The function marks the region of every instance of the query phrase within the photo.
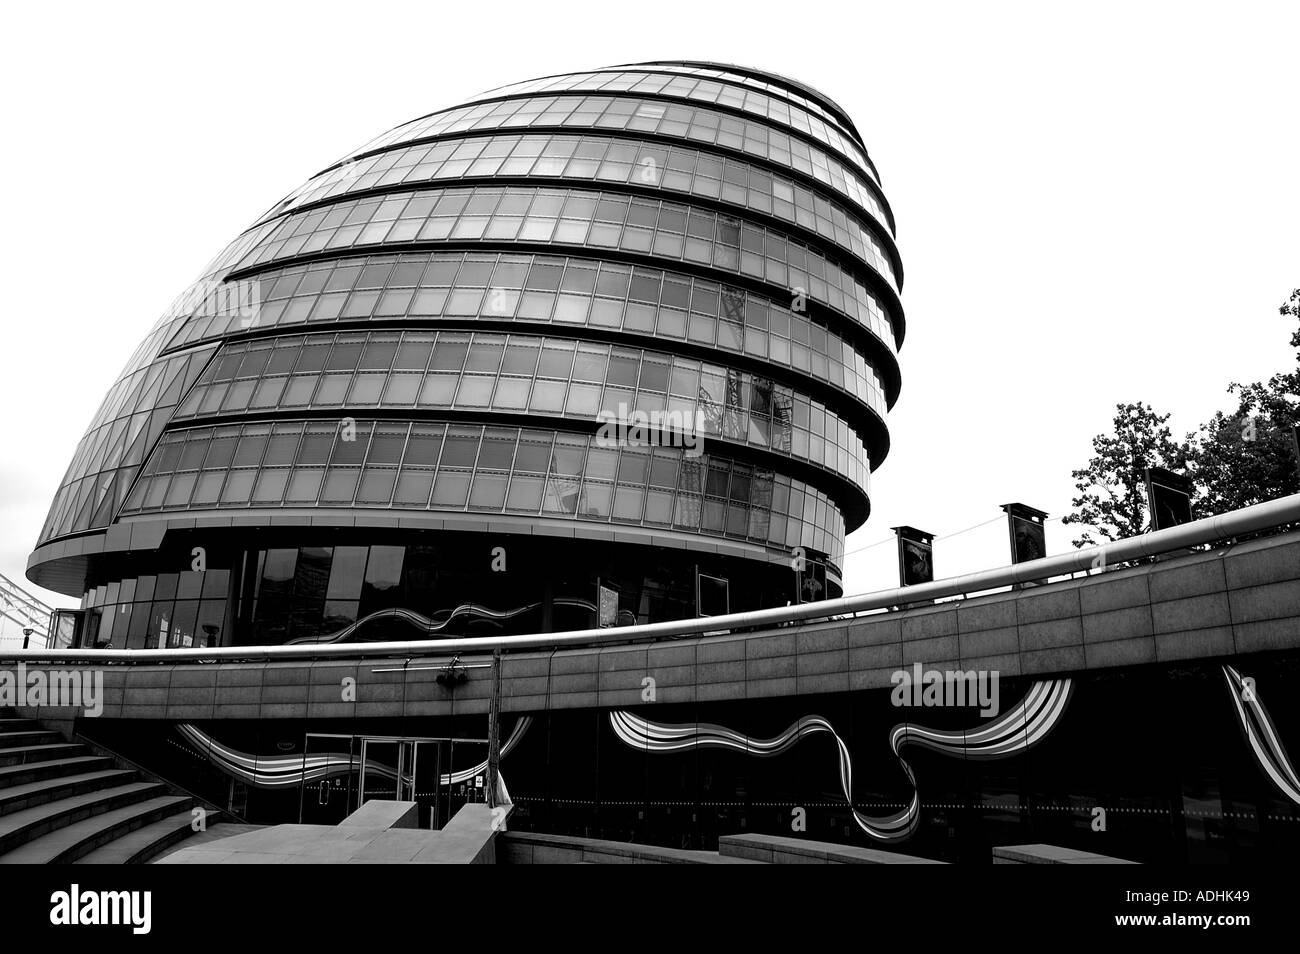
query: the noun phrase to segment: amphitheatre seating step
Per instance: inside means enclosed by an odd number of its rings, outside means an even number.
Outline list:
[[[188,812],[193,800],[188,797],[163,794],[107,811],[50,832],[1,857],[0,864],[46,864],[75,862],[86,855],[118,839],[181,811]]]

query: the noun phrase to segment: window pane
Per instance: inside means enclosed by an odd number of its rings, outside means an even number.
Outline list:
[[[367,547],[336,547],[326,595],[327,600],[354,600],[360,597],[368,551]]]

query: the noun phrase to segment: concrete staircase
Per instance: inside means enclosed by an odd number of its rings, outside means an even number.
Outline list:
[[[59,732],[46,729],[37,722],[0,710],[0,864],[43,863],[143,863],[194,834],[191,827],[195,799],[171,790],[163,782],[143,778],[140,771],[111,756],[95,753],[87,744],[67,742]],[[209,826],[220,820],[210,811],[205,819]]]

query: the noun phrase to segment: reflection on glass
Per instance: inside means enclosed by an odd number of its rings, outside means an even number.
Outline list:
[[[691,458],[680,447],[602,446],[597,437],[512,428],[417,423],[359,422],[359,430],[408,428],[407,448],[417,448],[417,458],[392,467],[412,502],[393,504],[417,509],[565,514],[579,519],[665,525],[674,469],[678,477],[673,525],[690,531],[731,536],[779,547],[803,546],[827,553],[839,553],[845,526],[839,509],[824,493],[782,475],[773,484],[751,478],[751,468],[714,454]],[[293,579],[313,580],[323,572],[309,564],[299,567],[297,551],[271,550],[258,570],[258,598],[281,603],[294,594]],[[330,487],[345,486],[354,495],[361,467],[348,464],[329,468],[318,506],[349,506],[354,502],[341,491],[335,500]],[[127,507],[131,512],[148,509],[155,483],[167,486],[176,477],[150,464],[151,476],[140,484]],[[202,427],[169,434],[165,440],[209,442],[217,428]],[[296,436],[312,425],[303,421],[273,424],[274,431]],[[380,583],[399,572],[378,565],[366,573]],[[174,594],[178,580],[175,574],[160,578],[157,586]],[[227,506],[261,506],[247,493]],[[441,444],[437,466],[429,465],[428,449]],[[343,589],[336,596],[326,589],[324,598],[346,602]],[[310,598],[320,600],[322,583],[316,583]],[[865,469],[859,485],[864,496],[868,489]],[[239,470],[225,474],[227,488]],[[274,468],[283,475],[293,472],[286,466]],[[815,439],[824,447],[834,446],[823,438]],[[422,494],[432,484],[428,501]],[[723,406],[720,421],[730,412]]]

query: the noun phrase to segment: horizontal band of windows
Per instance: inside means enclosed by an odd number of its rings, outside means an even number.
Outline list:
[[[834,118],[794,102],[784,96],[774,96],[762,91],[744,88],[747,84],[727,80],[692,78],[667,74],[662,71],[641,69],[625,70],[612,69],[562,75],[512,84],[468,100],[463,105],[559,92],[621,93],[641,97],[698,102],[729,111],[749,114],[823,143],[849,159],[874,179],[878,179],[877,173],[858,140]]]
[[[793,295],[786,301],[774,301],[763,282],[740,277],[734,282],[719,282],[708,269],[687,263],[670,271],[645,262],[644,257],[609,249],[593,255],[584,250],[554,249],[559,255],[522,248],[466,247],[437,243],[429,247],[374,253],[364,249],[322,253],[244,272],[214,287],[211,297],[197,308],[166,350],[171,351],[213,338],[246,333],[251,329],[310,321],[341,322],[374,319],[476,318],[606,328],[626,334],[646,334],[738,351],[735,340],[746,341],[744,351],[804,370],[803,353],[797,347],[785,358],[781,341],[811,346],[813,356],[844,350],[843,364],[858,367],[858,354],[893,403],[901,385],[897,352],[884,314],[870,314],[866,325],[803,296]],[[304,319],[305,302],[289,305],[263,299],[263,277],[308,271],[300,290],[317,281],[316,270],[335,269],[330,280],[346,281],[355,266],[398,262],[378,304],[368,296],[372,288],[350,293],[345,306],[339,302],[347,287],[307,291],[301,297],[320,296]],[[422,262],[427,264],[414,287],[407,284]],[[490,270],[491,285],[475,284]],[[736,337],[731,326],[742,324],[747,331]],[[520,266],[527,267],[527,284],[522,282]],[[772,333],[769,348],[762,333]],[[454,285],[445,284],[454,271]]]
[[[143,558],[136,566],[100,563],[91,579],[74,587],[82,592],[81,609],[88,611],[80,645],[104,649],[140,649],[282,644],[326,641],[351,624],[382,611],[399,608],[442,620],[467,603],[499,609],[511,632],[534,633],[542,626],[541,607],[545,601],[569,616],[560,630],[595,626],[594,577],[565,572],[569,567],[590,565],[589,539],[607,553],[610,529],[552,517],[546,521],[554,530],[566,529],[569,540],[552,537],[511,548],[511,565],[541,563],[545,576],[557,568],[550,600],[543,591],[547,583],[526,569],[505,587],[494,576],[472,570],[467,553],[489,553],[488,540],[476,530],[456,532],[456,524],[482,524],[481,516],[441,513],[435,518],[407,515],[407,523],[438,523],[447,533],[334,533],[320,526],[309,543],[299,538],[208,547],[206,570],[175,570],[163,560]],[[620,620],[627,624],[687,619],[697,608],[690,562],[702,559],[708,571],[736,574],[731,594],[751,608],[767,605],[798,584],[790,575],[791,557],[789,551],[674,532],[671,528],[643,528],[619,526],[619,552],[628,554],[632,545],[671,546],[677,551],[672,559],[645,564],[634,559],[601,580],[620,589]],[[252,612],[235,616],[235,600],[253,602]],[[356,511],[321,510],[319,520]],[[760,563],[778,570],[764,573]]]
[[[343,321],[314,327],[254,328],[225,338],[228,345],[259,344],[267,345],[282,338],[326,329],[343,333],[437,334],[444,333],[518,335],[557,343],[564,342],[637,350],[647,343],[641,336],[597,327],[577,327],[515,320],[497,321],[483,315],[469,320],[454,318],[373,318]],[[780,385],[803,392],[841,416],[859,433],[869,436],[866,443],[873,448],[873,460],[878,439],[884,437],[887,430],[883,394],[869,402],[858,395],[811,373],[776,367],[769,361],[738,353],[720,352],[715,346],[703,346],[690,341],[649,339],[659,346],[672,345],[671,350],[663,352],[695,363],[714,364],[725,361],[737,371],[772,380]]]
[[[683,75],[723,79],[778,96],[828,119],[850,135],[866,151],[860,134],[847,111],[826,94],[797,80],[778,74],[728,64],[680,63],[665,63],[622,64],[622,69],[649,69],[655,72],[665,71]]]
[[[866,325],[872,315],[902,318],[896,292],[887,275],[866,269],[866,279],[882,285],[891,300],[888,309],[858,276],[857,268],[849,268],[779,231],[700,208],[596,190],[482,186],[474,188],[440,188],[355,199],[285,216],[275,230],[250,251],[233,271],[242,272],[287,258],[385,245],[445,242],[477,242],[559,244],[679,261],[744,276],[821,303]]]
[[[630,82],[593,74],[575,74],[540,82],[534,81],[498,90],[442,112],[450,112],[465,108],[490,107],[497,112],[511,115],[537,102],[547,103],[555,95],[580,93],[624,97],[650,104],[650,108],[665,113],[683,103],[705,103],[716,116],[731,116],[750,124],[761,124],[777,132],[817,143],[851,164],[879,186],[878,175],[860,145],[850,136],[807,111],[756,92],[746,92],[741,102],[728,102],[701,89],[692,91],[673,88],[677,80],[642,72],[628,75]]]
[[[612,141],[637,143],[648,149],[677,150],[684,153],[699,151],[706,181],[709,161],[740,162],[754,169],[756,177],[768,175],[804,189],[811,189],[823,200],[839,203],[846,201],[857,217],[879,229],[875,233],[896,247],[896,230],[892,210],[881,192],[867,187],[864,180],[854,175],[851,169],[821,154],[814,154],[807,162],[797,155],[793,163],[774,161],[761,151],[753,148],[739,149],[725,142],[699,142],[644,129],[625,129],[606,126],[593,127],[587,123],[531,123],[525,127],[511,126],[437,132],[414,139],[405,139],[387,147],[358,154],[324,168],[298,188],[303,189],[321,178],[368,160],[423,147],[462,143],[497,136],[521,136],[540,137],[588,134]],[[681,188],[679,181],[669,186],[679,191],[692,191],[707,198],[712,184],[702,180],[690,190]],[[295,190],[263,214],[258,223],[272,218],[283,210]],[[761,192],[753,197],[754,208],[761,208],[764,202]],[[539,165],[538,175],[547,174],[545,165]],[[697,144],[707,149],[694,149]]]
[[[804,427],[820,413],[839,414],[818,398],[773,378],[770,373],[755,373],[709,360],[581,338],[457,329],[440,331],[389,331],[301,334],[256,339],[228,344],[199,380],[201,385],[314,373],[445,374],[455,377],[466,374],[535,378],[660,393],[720,405],[725,399],[744,410],[755,408],[748,390],[738,397],[730,396],[736,381],[754,387],[793,407],[793,424]],[[191,390],[176,416],[193,416],[196,409],[213,414],[224,408],[201,402]]]
[[[434,409],[486,411],[590,420],[652,420],[705,437],[742,443],[809,460],[861,485],[871,467],[868,449],[851,426],[822,404],[765,377],[667,354],[572,341],[547,341],[531,336],[444,332],[434,335],[381,333],[301,336],[226,348],[178,410],[173,420],[300,410]]]
[[[778,546],[801,546],[827,553],[841,553],[845,520],[829,496],[797,479],[712,454],[692,456],[682,447],[603,446],[595,436],[513,428],[374,421],[359,421],[351,432],[338,425],[296,422],[194,428],[166,434],[124,508],[125,514],[216,508],[343,506],[520,514],[663,527]],[[309,463],[324,454],[326,464]]]
[[[173,429],[189,431],[206,428],[277,424],[304,421],[339,430],[351,426],[359,414],[382,417],[386,423],[445,424],[456,426],[537,429],[601,439],[606,444],[622,444],[633,447],[704,447],[707,442],[711,449],[733,461],[782,473],[820,489],[831,498],[854,530],[869,516],[869,484],[856,484],[832,468],[762,446],[681,430],[670,423],[649,421],[621,426],[614,420],[606,422],[556,416],[544,418],[527,413],[482,409],[444,409],[380,408],[368,407],[349,412],[334,408],[302,408],[210,416],[177,423]]]
[[[777,95],[835,122],[861,144],[861,137],[847,112],[827,95],[796,80],[777,74],[730,65],[699,62],[652,62],[622,64],[608,69],[635,69],[653,72],[670,72],[683,75],[721,78]]]
[[[852,212],[795,181],[783,179],[751,164],[696,150],[608,137],[546,136],[517,134],[437,141],[377,154],[324,172],[308,182],[266,217],[307,208],[341,196],[386,191],[426,182],[497,178],[614,182],[645,190],[675,192],[732,206],[798,226],[841,249],[847,249],[876,271],[888,274],[896,288],[902,284],[892,237],[877,219],[872,226]]]
[[[678,78],[663,81],[665,85],[671,85],[691,99],[742,108],[749,91],[756,90],[759,94],[804,111],[837,128],[840,134],[848,137],[861,148],[861,138],[849,120],[794,89],[728,70],[691,67],[674,64],[645,63],[606,67],[577,74],[554,74],[489,90],[466,102],[475,102],[509,93],[547,91],[548,84],[566,77],[620,74],[625,77],[633,71],[639,76],[674,76]],[[616,79],[616,87],[606,87],[600,91],[655,92],[654,87],[638,88],[640,84],[629,86],[625,79]],[[698,88],[702,82],[719,86],[716,97],[710,95],[712,88]],[[755,102],[755,108],[747,110],[760,114],[761,106]]]
[[[459,133],[480,132],[511,128],[595,129],[653,135],[675,142],[695,142],[753,156],[776,166],[796,171],[826,183],[843,183],[841,189],[865,206],[859,195],[870,195],[882,206],[893,232],[893,215],[877,182],[818,146],[767,126],[724,113],[696,107],[656,103],[634,97],[567,95],[456,108],[418,119],[389,131],[348,156],[346,163],[400,145]]]
[[[325,261],[276,269],[214,292],[175,337],[171,349],[257,330],[343,323],[441,318],[544,323],[570,334],[581,328],[615,331],[717,349],[789,368],[852,394],[884,418],[888,404],[887,380],[873,361],[836,334],[799,313],[727,286],[649,268],[561,257],[496,254],[434,253]],[[885,367],[896,375],[896,364],[891,354]]]
[[[643,449],[687,446],[699,451],[702,447],[740,464],[779,473],[818,489],[831,499],[852,530],[864,523],[869,513],[869,488],[866,483],[856,484],[830,467],[754,444],[750,445],[722,437],[685,432],[667,425],[662,427],[634,422],[626,426],[556,417],[545,419],[523,413],[475,410],[443,409],[434,413],[408,409],[367,407],[351,413],[381,415],[386,423],[465,427],[513,428],[531,432],[539,429],[584,438],[596,438],[601,446],[624,446]],[[288,409],[282,412],[221,415],[176,423],[176,429],[188,432],[214,427],[275,426],[287,422],[308,422],[336,434],[344,433],[358,419],[336,409]]]

